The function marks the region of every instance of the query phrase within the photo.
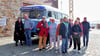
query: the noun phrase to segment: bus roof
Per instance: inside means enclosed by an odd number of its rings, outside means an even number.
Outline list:
[[[31,5],[29,6],[25,6],[20,8],[20,11],[24,11],[33,10],[37,9],[42,10],[55,11],[67,14],[64,12],[63,12],[60,10],[56,8],[46,5]]]

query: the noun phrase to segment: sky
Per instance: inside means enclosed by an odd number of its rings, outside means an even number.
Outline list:
[[[97,21],[100,22],[100,9],[99,4],[100,6],[100,0],[73,0],[74,2],[74,18],[75,20],[78,16],[81,20],[82,22],[83,20],[84,19],[82,18],[87,17],[88,21],[93,22],[93,21]],[[62,7],[61,4],[61,0],[59,0],[59,9],[61,9],[67,13],[68,15],[69,13],[69,0],[62,0]]]

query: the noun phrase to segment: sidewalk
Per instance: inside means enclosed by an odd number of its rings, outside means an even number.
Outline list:
[[[4,45],[13,43],[14,41],[13,42],[13,37],[0,37],[0,45]]]

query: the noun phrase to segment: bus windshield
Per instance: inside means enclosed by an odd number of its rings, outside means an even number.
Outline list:
[[[42,17],[42,15],[43,17],[45,13],[43,12],[45,11],[37,10],[32,10],[34,11],[30,11],[29,16],[29,18],[34,19],[41,19]]]
[[[41,19],[43,18],[41,17],[46,15],[44,9],[43,11],[39,10],[31,10],[33,11],[29,11],[25,12],[26,11],[22,12],[21,13],[21,17],[24,18],[23,15],[25,13],[27,13],[28,14],[30,19]]]

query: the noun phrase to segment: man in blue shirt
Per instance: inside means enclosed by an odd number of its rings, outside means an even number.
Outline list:
[[[26,39],[26,45],[30,45],[28,46],[32,45],[31,35],[31,31],[33,27],[33,25],[30,19],[29,19],[27,14],[24,14],[25,21],[24,22],[24,26]]]

